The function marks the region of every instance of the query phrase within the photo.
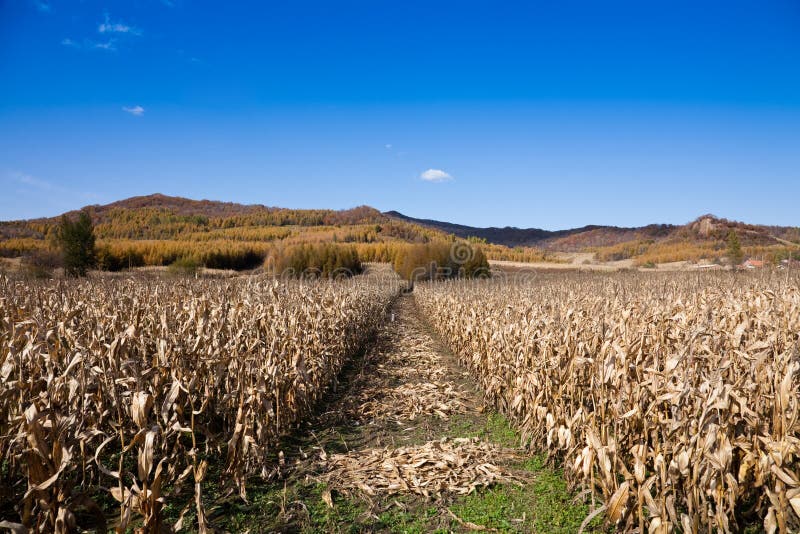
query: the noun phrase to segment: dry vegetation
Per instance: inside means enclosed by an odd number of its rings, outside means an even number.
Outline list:
[[[560,275],[518,285],[488,281],[461,281],[417,286],[416,297],[436,329],[481,382],[488,400],[513,419],[533,448],[545,450],[564,463],[567,478],[600,497],[607,520],[621,530],[659,532],[735,531],[759,523],[768,532],[792,532],[800,528],[800,417],[798,336],[800,332],[800,292],[796,279],[707,274],[695,275],[622,274],[611,276]]]
[[[728,259],[726,245],[722,242],[710,242],[676,241],[668,242],[636,241],[623,243],[612,246],[593,249],[599,261],[616,261],[628,259],[633,259],[635,265],[639,266],[683,261],[724,263]],[[763,260],[770,264],[777,264],[783,259],[800,257],[800,249],[796,246],[768,245],[750,245],[741,247],[744,257]]]
[[[218,457],[220,486],[245,498],[248,476],[267,473],[275,462],[274,442],[308,414],[344,364],[372,336],[393,296],[392,284],[360,278],[336,282],[280,282],[253,277],[225,280],[96,279],[52,282],[16,281],[0,276],[0,455],[3,459],[0,475],[0,517],[36,532],[71,532],[77,526],[101,529],[111,525],[121,533],[134,526],[146,533],[181,527],[187,510],[194,516],[192,530],[207,531],[201,483]],[[183,509],[176,524],[165,525],[164,508],[179,502]]]
[[[343,492],[351,492],[356,489],[371,497],[379,493],[391,495],[406,493],[413,493],[428,498],[470,494],[480,487],[486,487],[501,483],[517,482],[519,478],[494,464],[501,458],[518,458],[515,451],[503,449],[475,438],[446,438],[416,446],[373,449],[334,455],[321,461],[327,472],[321,479]]]
[[[395,262],[398,256],[417,245],[441,241],[452,241],[453,237],[442,231],[389,217],[374,209],[364,206],[342,211],[324,210],[298,210],[253,206],[152,195],[147,197],[136,197],[105,206],[89,206],[85,211],[91,215],[97,240],[97,269],[112,271],[145,266],[167,266],[177,261],[188,260],[208,268],[246,270],[258,267],[269,258],[304,247],[319,247],[324,244],[346,253],[355,250],[361,262]],[[0,222],[0,257],[36,258],[53,254],[56,248],[54,237],[59,218]],[[490,259],[522,261],[549,261],[550,256],[539,249],[528,247],[511,248],[483,243],[483,248]]]

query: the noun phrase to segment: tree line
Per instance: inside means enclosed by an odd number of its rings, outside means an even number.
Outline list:
[[[149,265],[173,266],[175,272],[193,271],[199,266],[216,269],[245,270],[263,266],[268,272],[282,275],[336,277],[362,273],[364,261],[390,262],[401,276],[407,279],[437,279],[455,277],[487,276],[489,271],[487,258],[478,243],[452,239],[427,241],[427,237],[420,243],[392,242],[368,242],[355,244],[332,242],[308,243],[240,242],[228,239],[200,242],[187,242],[172,240],[115,240],[98,244],[91,216],[84,210],[75,217],[63,216],[51,233],[52,247],[39,250],[27,256],[27,264],[43,273],[61,266],[67,276],[85,276],[90,269],[113,271]]]

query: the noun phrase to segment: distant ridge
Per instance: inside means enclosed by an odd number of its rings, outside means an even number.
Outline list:
[[[203,199],[197,200],[181,197],[164,195],[160,193],[156,193],[149,195],[132,197],[101,206],[97,205],[91,206],[97,212],[118,208],[128,209],[147,208],[156,208],[173,210],[180,215],[206,215],[219,214],[220,216],[233,215],[260,210],[271,209],[266,206],[259,204],[244,204]]]
[[[460,237],[478,237],[487,241],[512,247],[517,246],[531,246],[566,250],[570,251],[589,246],[608,246],[635,239],[656,239],[666,237],[678,226],[663,224],[654,224],[643,227],[628,228],[612,226],[590,225],[578,228],[554,231],[535,228],[522,229],[514,227],[491,227],[485,228],[473,227],[426,219],[418,219],[406,216],[396,211],[390,211],[383,214],[391,217],[452,233]]]
[[[554,231],[535,228],[497,227],[482,228],[431,219],[414,218],[395,211],[381,212],[369,206],[361,206],[344,210],[320,209],[292,209],[253,204],[192,199],[155,193],[150,195],[132,197],[107,204],[86,206],[96,223],[119,222],[119,218],[143,221],[145,226],[139,233],[143,236],[158,234],[153,225],[164,224],[155,212],[164,212],[177,217],[199,217],[233,224],[250,226],[262,224],[343,227],[362,225],[390,225],[400,223],[409,225],[408,235],[398,234],[399,239],[417,240],[426,232],[451,234],[461,238],[476,237],[488,243],[510,247],[534,247],[555,252],[576,252],[609,248],[609,257],[614,257],[618,252],[610,249],[628,246],[640,248],[644,245],[697,245],[712,251],[724,251],[729,231],[735,230],[743,246],[758,247],[782,246],[787,247],[800,247],[800,228],[756,225],[732,221],[709,214],[703,215],[685,225],[655,224],[639,227],[622,227],[597,225]],[[0,241],[17,238],[43,239],[46,227],[53,224],[59,217],[0,222]],[[626,250],[623,255],[637,255],[642,252]]]
[[[164,210],[180,216],[229,217],[243,216],[261,212],[271,213],[287,212],[330,214],[345,220],[344,224],[356,224],[356,222],[375,222],[386,219],[379,210],[366,206],[360,206],[344,210],[322,209],[296,209],[266,206],[262,204],[243,204],[239,203],[204,199],[200,200],[154,193],[149,195],[131,197],[103,205],[89,205],[77,210],[73,210],[54,217],[47,217],[17,221],[0,221],[0,225],[38,221],[55,221],[63,215],[74,215],[83,210],[88,210],[96,221],[103,221],[109,213],[118,210]]]
[[[723,219],[710,214],[704,215],[685,225],[655,224],[639,227],[624,227],[592,225],[571,229],[551,231],[536,228],[496,227],[481,228],[428,219],[410,217],[396,211],[388,211],[383,214],[391,218],[443,231],[463,238],[474,237],[484,239],[488,242],[512,247],[519,246],[539,247],[555,251],[573,252],[595,247],[607,247],[636,241],[669,242],[725,241],[730,230],[735,230],[740,236],[743,245],[757,246],[790,245],[800,244],[800,230],[796,227],[786,227],[755,225]]]

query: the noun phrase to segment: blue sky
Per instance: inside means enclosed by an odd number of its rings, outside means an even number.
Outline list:
[[[132,0],[111,2],[39,0],[0,0],[0,220],[54,215],[70,209],[152,192],[277,206],[343,208],[364,204],[417,216],[476,225],[564,228],[590,224],[640,225],[655,222],[684,223],[704,213],[764,224],[800,225],[800,5],[794,0],[736,1],[498,1],[212,2],[181,0]]]

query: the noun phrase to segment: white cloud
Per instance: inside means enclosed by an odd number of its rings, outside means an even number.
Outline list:
[[[392,149],[393,144],[385,144],[385,148],[388,149]]]
[[[436,169],[429,169],[420,174],[419,178],[424,181],[433,182],[440,182],[449,181],[454,179],[451,175],[446,172],[442,170]]]
[[[144,114],[145,110],[142,106],[137,105],[132,107],[126,107],[128,106],[123,107],[122,110],[132,115],[137,116],[141,116]]]
[[[90,39],[84,38],[82,43],[69,38],[64,38],[61,42],[62,45],[74,48],[80,48],[111,51],[117,51],[117,43],[122,35],[131,35],[138,36],[142,33],[139,29],[120,22],[112,22],[109,17],[108,13],[104,13],[104,21],[98,25],[97,31],[106,37],[104,41],[97,41]]]
[[[62,211],[75,208],[75,201],[97,203],[106,199],[104,195],[98,195],[96,191],[86,192],[65,187],[57,183],[44,180],[23,172],[15,171],[8,171],[0,174],[0,184],[4,189],[9,189],[14,183],[19,185],[14,187],[16,192],[27,197],[36,198],[37,205],[48,204],[56,207]]]
[[[53,184],[44,180],[39,179],[35,177],[25,173],[15,171],[7,174],[13,180],[21,184],[46,192],[58,191],[61,189]]]
[[[120,22],[111,22],[107,12],[104,16],[104,22],[98,26],[98,32],[103,34],[108,33],[122,33],[136,35],[140,35],[141,31],[136,28],[130,26]]]
[[[110,51],[116,51],[115,40],[111,39],[105,42],[99,42],[91,43],[93,48],[105,50]]]
[[[70,38],[65,38],[61,41],[61,45],[76,49],[90,49],[103,50],[113,52],[117,50],[115,39],[110,39],[104,42],[99,42],[87,39],[84,39],[83,44]]]

